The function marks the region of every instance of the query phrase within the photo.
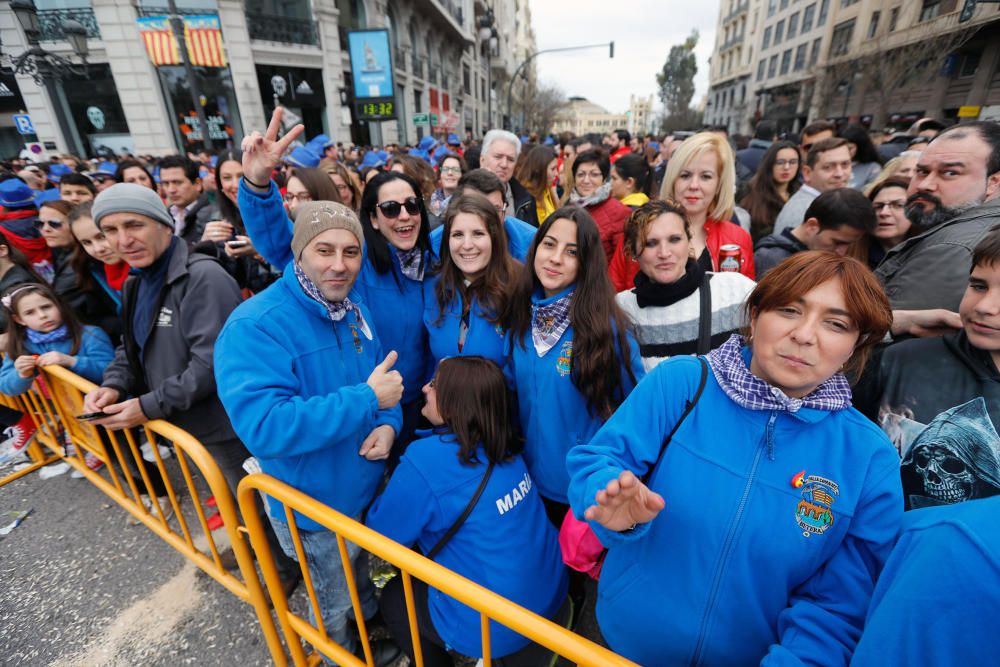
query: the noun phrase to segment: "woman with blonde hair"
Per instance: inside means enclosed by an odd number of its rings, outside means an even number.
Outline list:
[[[683,142],[668,162],[660,192],[660,199],[675,201],[683,206],[690,227],[693,256],[705,271],[736,270],[754,280],[753,244],[748,232],[733,221],[735,202],[735,157],[729,144],[724,137],[714,133],[703,132],[690,137]],[[638,261],[626,257],[623,245],[620,241],[610,262],[609,273],[617,291],[629,290],[639,269]],[[723,266],[720,256],[721,247],[730,245],[739,246],[739,267]]]

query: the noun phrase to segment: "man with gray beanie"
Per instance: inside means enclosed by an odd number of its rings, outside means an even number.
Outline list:
[[[214,258],[197,253],[189,254],[187,244],[174,235],[174,220],[154,190],[135,184],[119,183],[101,192],[94,201],[91,216],[110,244],[132,269],[124,285],[122,311],[123,335],[114,360],[105,371],[101,387],[87,394],[84,401],[85,412],[106,412],[109,416],[93,422],[112,430],[131,428],[152,419],[166,419],[189,432],[209,450],[234,493],[245,472],[241,465],[250,456],[233,429],[217,394],[213,366],[214,345],[225,320],[242,301],[239,287]],[[293,581],[298,569],[289,561],[283,564]]]
[[[238,307],[226,323],[216,343],[215,370],[220,396],[235,429],[266,472],[344,514],[358,520],[372,500],[385,472],[385,460],[401,427],[402,377],[393,369],[397,352],[385,354],[371,325],[371,315],[352,289],[361,267],[365,236],[355,212],[342,204],[320,201],[299,204],[294,215],[291,265],[277,282]],[[335,535],[320,525],[296,513],[296,521],[325,627],[331,638],[346,649],[359,653],[358,637],[347,627],[351,601]],[[377,604],[361,551],[350,543],[347,549],[358,577],[358,590],[364,617],[371,619],[377,612]],[[269,498],[269,519],[287,556],[296,557],[283,506]],[[376,665],[388,665],[400,654],[397,647],[387,640],[371,643]]]

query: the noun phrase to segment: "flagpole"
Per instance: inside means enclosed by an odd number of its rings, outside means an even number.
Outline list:
[[[210,135],[210,131],[201,101],[202,97],[196,76],[188,54],[183,19],[178,13],[175,0],[168,0],[169,21],[176,40],[179,56],[187,78],[196,115],[200,125],[204,149],[211,152],[214,148]],[[187,148],[182,146],[182,150]]]

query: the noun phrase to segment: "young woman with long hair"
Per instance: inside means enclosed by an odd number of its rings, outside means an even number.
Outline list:
[[[644,156],[637,154],[628,154],[620,157],[611,167],[610,178],[612,186],[611,195],[633,210],[645,204],[650,200],[651,184],[651,171]]]
[[[789,141],[777,141],[772,144],[763,155],[757,172],[751,180],[749,186],[749,191],[739,203],[749,213],[751,221],[750,233],[754,241],[772,233],[775,221],[783,206],[801,185],[798,178],[801,170],[801,158],[797,145]]]
[[[290,214],[294,216],[294,211],[299,204],[309,201],[331,201],[343,204],[339,192],[325,172],[317,168],[295,167],[290,171],[285,188],[284,200]]]
[[[0,294],[5,293],[11,286],[21,283],[41,283],[45,281],[38,275],[25,255],[9,242],[6,236],[0,231]],[[0,334],[6,333],[8,326],[7,310],[0,308]]]
[[[342,163],[331,160],[322,160],[319,168],[326,172],[339,194],[342,202],[353,210],[357,211],[360,205],[362,193],[355,178],[352,178],[351,172]]]
[[[494,206],[485,196],[470,190],[453,198],[444,214],[441,259],[432,276],[424,281],[424,325],[427,330],[432,359],[436,362],[451,356],[478,355],[502,364],[505,358],[504,335],[501,318],[506,310],[512,283],[520,266],[510,255],[504,226]]]
[[[566,617],[567,580],[554,527],[547,520],[544,507],[523,458],[504,375],[498,365],[477,355],[442,359],[434,377],[423,389],[427,402],[422,412],[435,429],[420,433],[421,438],[410,445],[382,495],[377,498],[366,516],[369,527],[404,545],[418,545],[423,553],[439,563],[548,619],[560,612]],[[452,667],[448,647],[472,658],[482,656],[480,614],[414,579],[413,588],[423,661],[429,667]],[[548,664],[552,654],[498,623],[491,623],[491,655],[510,667]],[[387,584],[380,601],[381,613],[393,639],[413,660],[414,653],[401,577],[396,577]],[[439,543],[476,494],[478,487],[484,490],[464,522],[446,543]]]
[[[558,176],[558,158],[555,150],[551,146],[537,145],[526,151],[522,151],[523,160],[520,161],[515,172],[515,178],[535,199],[538,220],[545,220],[557,207],[554,189],[554,184]]]
[[[113,343],[117,344],[120,340],[123,325],[121,320],[122,298],[122,289],[129,272],[129,265],[121,259],[104,237],[103,233],[94,223],[92,217],[92,202],[84,202],[73,209],[69,216],[69,223],[76,245],[70,261],[76,277],[78,289],[87,296],[88,311],[81,317],[86,321],[91,321],[105,331]]]
[[[798,664],[822,655],[823,664],[846,665],[860,635],[876,581],[895,540],[904,513],[898,454],[882,431],[851,406],[851,388],[846,375],[858,374],[893,322],[890,304],[874,275],[860,262],[828,252],[807,250],[789,258],[764,276],[746,301],[746,329],[703,358],[677,357],[662,363],[642,381],[597,434],[569,453],[570,497],[575,518],[588,521],[607,552],[601,573],[596,617],[610,648],[639,664]]]
[[[687,138],[673,154],[667,165],[660,193],[660,199],[676,201],[684,207],[691,231],[691,243],[695,258],[705,271],[718,272],[721,267],[721,246],[736,245],[739,252],[738,271],[753,280],[755,276],[752,241],[749,233],[733,221],[735,192],[735,158],[727,140],[717,133],[703,132]],[[620,241],[610,262],[609,273],[618,292],[630,288],[639,269],[637,261],[626,258],[623,245]]]
[[[518,396],[521,426],[526,439],[525,454],[531,474],[547,504],[550,518],[558,525],[566,513],[568,478],[565,462],[568,450],[588,440],[626,397],[644,373],[637,344],[630,331],[628,321],[615,302],[613,288],[608,279],[599,228],[586,210],[573,205],[555,210],[540,227],[514,287],[505,319],[509,327],[509,363]]]
[[[871,139],[867,129],[860,125],[853,124],[845,126],[838,135],[848,141],[848,147],[852,160],[852,168],[850,186],[857,190],[863,190],[867,184],[876,179],[882,170],[884,161]]]
[[[459,154],[447,153],[441,159],[438,166],[438,186],[431,196],[429,203],[429,211],[436,216],[442,216],[449,201],[456,191],[460,180],[465,173],[469,171],[465,161]]]

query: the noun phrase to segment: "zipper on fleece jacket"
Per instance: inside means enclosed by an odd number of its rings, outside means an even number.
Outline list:
[[[735,517],[731,523],[723,547],[721,556],[717,565],[708,600],[702,619],[697,643],[689,665],[693,667],[700,665],[707,631],[717,600],[722,577],[734,546],[736,534],[742,519],[749,494],[755,480],[758,467],[765,447],[768,451],[769,459],[773,460],[773,439],[774,425],[778,413],[772,410],[763,436],[757,446],[752,466],[748,475]]]

